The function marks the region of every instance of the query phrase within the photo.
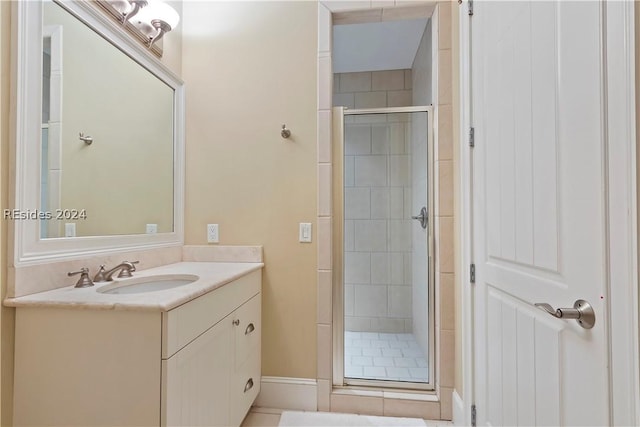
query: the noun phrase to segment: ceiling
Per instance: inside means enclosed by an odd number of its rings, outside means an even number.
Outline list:
[[[404,20],[358,24],[337,25],[333,26],[333,61],[334,73],[407,69],[412,68],[413,62],[428,20],[426,17],[422,19]]]

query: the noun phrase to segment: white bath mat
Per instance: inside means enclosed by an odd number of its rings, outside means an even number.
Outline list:
[[[350,414],[319,412],[309,412],[283,411],[280,420],[279,427],[365,427],[369,426],[382,427],[425,427],[426,423],[422,419],[414,418],[404,418],[373,416]]]

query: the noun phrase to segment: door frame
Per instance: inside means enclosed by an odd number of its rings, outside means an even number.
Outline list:
[[[640,376],[638,290],[638,243],[636,161],[635,38],[634,1],[619,2],[601,2],[604,24],[602,37],[606,85],[603,95],[605,119],[604,156],[607,187],[605,191],[608,245],[606,253],[608,282],[605,287],[607,313],[603,313],[603,320],[607,323],[610,373],[609,378],[609,419],[611,425],[640,425]],[[474,296],[474,285],[470,282],[469,269],[474,260],[473,247],[473,185],[473,149],[469,145],[468,135],[473,122],[471,106],[471,53],[473,16],[469,12],[472,1],[463,0],[459,7],[460,49],[460,121],[459,162],[460,194],[458,230],[462,240],[461,254],[457,268],[461,275],[461,324],[458,330],[462,335],[461,361],[463,391],[458,393],[463,402],[463,414],[453,421],[457,424],[471,425],[472,417],[471,408],[475,401]]]

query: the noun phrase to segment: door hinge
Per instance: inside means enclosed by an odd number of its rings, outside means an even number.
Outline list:
[[[468,0],[468,15],[471,16],[474,14],[473,5],[473,0]]]
[[[470,267],[470,283],[475,283],[476,277],[475,268],[475,264],[471,264]]]
[[[472,427],[476,427],[477,423],[476,405],[474,404],[472,404],[471,409],[471,425]]]
[[[469,134],[469,145],[470,147],[474,147],[475,145],[475,129],[474,127],[470,127]]]

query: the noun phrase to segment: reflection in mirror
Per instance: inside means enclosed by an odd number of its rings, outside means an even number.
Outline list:
[[[87,236],[133,235],[149,232],[168,233],[174,230],[174,90],[144,67],[53,1],[45,1],[43,9],[43,38],[41,178],[40,209],[54,217],[40,222],[40,238]]]

